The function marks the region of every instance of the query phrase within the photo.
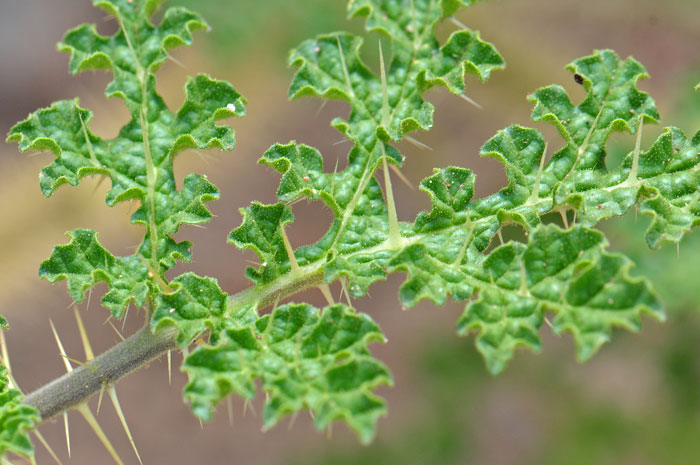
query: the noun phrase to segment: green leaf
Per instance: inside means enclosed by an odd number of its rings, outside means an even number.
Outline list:
[[[34,457],[34,449],[28,434],[35,429],[40,420],[39,411],[21,402],[23,395],[16,389],[12,388],[7,375],[7,369],[0,363],[0,456],[7,452],[11,452],[26,457]]]
[[[645,238],[650,247],[657,248],[665,241],[679,243],[683,236],[700,223],[700,175],[698,171],[700,164],[700,131],[690,141],[681,130],[671,126],[657,139],[648,152],[641,155],[639,160],[640,204],[640,211],[653,217]]]
[[[210,329],[213,329],[216,321],[223,318],[227,303],[227,296],[220,288],[217,281],[212,278],[200,277],[192,273],[185,273],[174,279],[170,284],[174,289],[173,293],[159,295],[153,315],[151,324],[154,331],[167,326],[176,326],[178,330],[178,343],[184,348],[199,335]]]
[[[293,221],[293,216],[289,207],[283,204],[265,205],[255,202],[251,206],[240,210],[243,217],[243,224],[231,232],[229,236],[229,242],[242,249],[252,249],[262,261],[258,270],[251,267],[246,268],[246,275],[257,284],[265,284],[273,281],[290,270],[290,264],[286,249],[283,229],[285,225]]]
[[[169,50],[180,45],[189,45],[192,41],[191,33],[195,30],[208,27],[198,15],[180,7],[169,8],[158,26],[151,25],[150,18],[159,2],[130,2],[123,0],[95,0],[94,4],[103,9],[116,18],[121,29],[113,36],[107,37],[98,34],[95,25],[82,25],[68,32],[57,48],[70,54],[70,71],[73,75],[86,70],[109,69],[114,73],[114,80],[107,87],[107,96],[117,96],[123,99],[133,114],[137,114],[148,97],[143,87],[152,84],[151,77],[167,59]]]
[[[657,122],[659,118],[654,101],[645,93],[636,88],[637,80],[648,77],[642,65],[630,57],[623,61],[611,50],[603,50],[575,61],[566,67],[587,92],[587,96],[580,105],[573,105],[562,86],[550,86],[538,90],[528,98],[535,103],[532,116],[535,121],[545,121],[553,124],[568,144],[554,155],[547,168],[563,185],[551,186],[555,194],[554,199],[557,204],[579,205],[582,201],[575,189],[587,188],[598,181],[598,177],[606,172],[605,159],[605,145],[610,134],[615,131],[624,131],[635,134],[644,122]],[[607,209],[605,205],[600,209],[589,204],[582,212],[581,220],[586,224],[592,224],[617,213],[615,208]],[[542,196],[552,192],[541,189]],[[627,195],[623,202],[629,202],[631,196]]]
[[[479,298],[468,305],[458,324],[460,334],[478,330],[477,347],[484,356],[490,371],[496,373],[502,371],[517,346],[522,345],[538,351],[541,344],[538,332],[548,311],[553,313],[552,329],[558,334],[567,331],[574,336],[579,360],[584,361],[590,358],[603,343],[607,342],[614,326],[637,332],[641,326],[641,314],[645,313],[663,321],[663,315],[658,297],[647,280],[628,276],[632,263],[625,256],[604,252],[608,245],[601,232],[578,226],[565,230],[552,225],[539,227],[531,234],[527,245],[512,242],[495,249],[481,267],[473,268],[466,264],[463,270],[466,280],[474,283],[474,287],[479,289]]]
[[[256,391],[255,379],[260,378],[266,398],[263,414],[264,428],[270,428],[285,416],[308,408],[313,414],[316,426],[320,429],[328,428],[334,420],[343,419],[367,443],[374,434],[378,417],[385,413],[385,403],[372,392],[377,386],[391,384],[391,378],[385,366],[370,355],[367,345],[375,341],[385,341],[379,327],[368,317],[340,304],[327,307],[321,311],[307,304],[290,304],[276,308],[273,312],[258,319],[253,326],[243,326],[233,323],[216,335],[217,344],[198,348],[187,357],[183,368],[190,378],[185,394],[197,416],[203,419],[211,418],[213,407],[233,391],[247,399],[253,398]]]
[[[480,40],[478,33],[460,30],[441,49],[431,32],[425,43],[415,40],[413,53],[420,51],[420,56],[396,54],[389,68],[384,85],[379,77],[374,75],[362,61],[359,55],[362,39],[347,33],[339,33],[317,37],[300,45],[290,56],[290,64],[299,68],[288,93],[292,99],[310,95],[347,101],[352,108],[348,122],[337,117],[332,124],[355,143],[371,148],[377,139],[399,141],[407,133],[416,129],[427,130],[432,126],[433,105],[422,99],[421,95],[434,86],[441,85],[458,94],[464,92],[464,75],[468,73],[476,74],[483,80],[488,78],[492,69],[503,68],[503,61],[492,46]],[[393,38],[392,44],[397,47],[401,42]]]
[[[295,255],[302,269],[313,270],[322,265],[327,281],[346,276],[350,295],[363,296],[372,282],[386,278],[385,268],[393,254],[382,247],[396,227],[409,234],[411,227],[392,224],[382,189],[373,176],[384,161],[401,166],[404,157],[388,142],[401,140],[407,132],[417,129],[428,130],[432,125],[433,106],[422,98],[423,93],[435,86],[444,86],[454,93],[463,93],[465,75],[471,73],[485,80],[493,69],[503,68],[503,60],[493,46],[480,40],[478,33],[467,30],[454,32],[442,46],[438,41],[434,31],[439,21],[467,2],[424,0],[409,1],[395,0],[349,2],[349,16],[367,17],[367,31],[380,30],[390,38],[392,57],[391,63],[380,63],[381,72],[376,76],[360,59],[361,38],[347,33],[327,34],[303,43],[291,53],[289,63],[298,69],[288,93],[292,99],[308,95],[347,101],[351,108],[348,121],[336,117],[332,124],[354,144],[348,156],[348,168],[324,173],[321,155],[314,149],[294,143],[273,146],[260,161],[283,174],[278,194],[280,200],[288,204],[303,196],[313,200],[321,200],[333,211],[335,218],[327,234],[318,243],[296,249]]]
[[[90,69],[109,69],[115,78],[107,87],[107,96],[118,96],[124,100],[132,117],[113,140],[105,140],[92,133],[89,127],[93,112],[79,107],[77,99],[56,102],[52,106],[37,111],[11,129],[7,141],[17,141],[21,151],[50,150],[57,158],[41,171],[40,184],[44,194],[49,197],[62,184],[78,185],[83,177],[96,175],[108,177],[113,185],[107,194],[107,204],[111,206],[124,200],[136,200],[141,204],[131,218],[132,223],[145,225],[144,239],[134,255],[127,257],[114,257],[96,242],[95,234],[84,229],[71,233],[72,243],[57,248],[43,265],[40,274],[52,281],[67,279],[72,298],[81,302],[85,291],[99,281],[106,281],[111,288],[102,302],[118,318],[130,301],[142,307],[148,297],[155,299],[161,291],[171,293],[165,274],[178,260],[189,261],[191,257],[191,243],[177,242],[171,237],[184,224],[200,224],[210,220],[211,214],[204,204],[220,197],[217,188],[202,175],[188,174],[178,191],[173,169],[174,157],[183,150],[216,148],[231,151],[235,142],[233,129],[216,123],[221,119],[245,114],[245,99],[228,83],[199,75],[187,81],[185,101],[177,113],[171,112],[156,91],[155,73],[168,56],[169,49],[192,42],[191,32],[206,26],[199,16],[182,8],[168,8],[158,26],[149,21],[162,1],[95,0],[94,4],[116,17],[120,29],[111,37],[101,36],[94,25],[83,25],[68,32],[58,49],[70,53],[70,70],[73,74]]]
[[[475,74],[483,80],[488,79],[492,70],[503,68],[504,62],[494,47],[480,39],[478,32],[463,30],[453,33],[444,45],[440,46],[434,31],[437,24],[445,15],[453,13],[458,5],[455,1],[423,0],[353,0],[348,5],[349,17],[367,17],[366,30],[381,31],[390,39],[393,58],[387,67],[382,61],[380,76],[375,75],[360,59],[361,38],[348,33],[337,33],[319,36],[315,39],[306,41],[290,54],[289,64],[298,68],[289,92],[290,99],[311,95],[344,100],[350,104],[351,112],[347,122],[337,117],[332,123],[355,144],[362,145],[371,152],[378,139],[399,141],[409,132],[417,129],[428,130],[432,125],[433,105],[422,100],[422,94],[434,86],[444,86],[458,95],[464,91],[465,74]]]
[[[321,200],[331,209],[335,218],[327,234],[315,244],[298,248],[295,252],[295,257],[301,266],[314,266],[326,259],[331,259],[331,264],[326,270],[329,281],[334,273],[343,274],[344,263],[332,261],[333,256],[379,245],[386,240],[388,233],[387,211],[381,188],[371,175],[381,163],[381,158],[375,157],[359,146],[354,147],[349,156],[350,167],[339,172],[327,173],[323,170],[321,154],[315,149],[292,142],[286,145],[277,144],[271,147],[261,159],[260,163],[269,165],[284,175],[277,194],[280,200],[289,203],[302,196],[315,200]],[[263,221],[249,240],[239,240],[235,242],[239,247],[246,248],[255,241],[264,240],[265,235],[274,234],[274,228]],[[289,268],[281,239],[278,239],[274,254],[261,255],[261,261],[270,265],[270,257],[276,256],[278,264],[285,270]],[[394,149],[387,146],[387,159],[397,165],[402,156]],[[249,228],[245,218],[243,225],[232,233],[232,237],[243,238]],[[266,208],[288,209],[280,204]],[[251,270],[248,275],[256,282],[255,272]],[[253,204],[252,210],[261,209],[259,205]],[[350,288],[355,288],[354,282]]]
[[[80,229],[66,233],[72,239],[68,244],[55,247],[51,257],[42,263],[39,272],[40,276],[52,283],[66,279],[70,295],[77,302],[82,302],[86,291],[100,282],[107,283],[109,290],[102,299],[103,305],[111,311],[116,318],[120,318],[131,301],[139,307],[144,305],[149,289],[148,268],[137,256],[125,257],[116,257],[109,253],[97,240],[97,232],[85,229]]]

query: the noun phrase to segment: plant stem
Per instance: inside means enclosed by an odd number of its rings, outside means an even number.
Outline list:
[[[114,383],[124,376],[157,358],[170,350],[178,348],[176,327],[164,327],[152,333],[150,321],[136,333],[95,358],[41,387],[24,398],[23,402],[39,410],[42,421],[46,421],[66,410],[78,406],[108,385]],[[323,273],[313,269],[311,272],[299,275],[294,279],[281,279],[281,285],[249,288],[231,296],[229,300],[229,311],[257,302],[258,309],[262,309],[281,299],[318,285],[323,282]]]
[[[40,413],[43,422],[49,419],[65,410],[76,406],[96,393],[100,391],[103,385],[112,383],[129,373],[153,360],[166,351],[177,347],[177,332],[174,327],[166,328],[153,333],[148,324],[132,336],[121,342],[94,359],[54,380],[26,396],[23,402],[36,408]]]

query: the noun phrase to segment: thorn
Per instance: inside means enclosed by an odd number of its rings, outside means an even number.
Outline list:
[[[434,151],[431,147],[416,139],[411,136],[406,135],[404,138],[405,138],[405,140],[417,147],[423,149],[431,151]]]
[[[112,322],[108,319],[107,321],[119,337],[123,342],[125,340],[124,336],[123,336]]]
[[[198,418],[201,430],[203,431],[204,430],[203,423],[201,419],[202,418]]]
[[[186,70],[187,68],[184,64],[169,54],[167,54],[167,58],[172,61],[177,65]]]
[[[330,188],[330,192],[331,196],[335,197],[335,185],[339,160],[337,158],[335,164]]]
[[[480,110],[483,110],[483,106],[465,94],[460,94],[459,96],[464,100],[475,107]]]
[[[382,113],[381,124],[385,127],[389,127],[391,123],[391,118],[389,105],[388,98],[388,88],[386,79],[385,66],[382,49],[381,42],[381,38],[378,42],[379,49],[380,71],[382,94]]]
[[[87,363],[68,356],[66,356],[67,359],[72,362],[78,365],[85,367],[87,366]]]
[[[677,259],[680,259],[680,243],[678,242],[676,242],[677,255]]]
[[[332,145],[334,146],[339,145],[343,143],[350,142],[350,141],[351,140],[346,137],[342,139],[333,143]]]
[[[243,415],[245,415],[248,408],[250,409],[252,415],[257,418],[257,414],[254,407],[250,401],[249,399],[246,399],[244,403],[243,411]]]
[[[535,182],[534,187],[529,200],[532,202],[537,202],[539,199],[539,195],[541,179],[542,173],[543,173],[544,165],[547,153],[548,144],[545,142],[538,169]]]
[[[529,292],[527,286],[527,272],[525,266],[525,264],[521,259],[520,264],[520,276],[521,280],[520,287],[520,291],[521,295],[528,296]]]
[[[227,406],[229,422],[229,423],[232,427],[234,423],[233,409],[232,402],[230,394],[228,397],[227,395]]]
[[[113,404],[123,428],[138,460],[141,465],[143,464],[129,428],[120,405],[116,391],[115,387],[110,385],[109,390],[109,394]]]
[[[48,443],[41,433],[37,430],[34,430],[34,434],[36,435],[40,442],[47,450],[51,456],[59,465],[63,465],[62,463]]]
[[[124,330],[128,315],[131,305],[127,305],[127,308],[122,319],[122,326],[121,330],[124,331]]]
[[[352,307],[352,303],[350,300],[350,294],[348,291],[348,278],[345,278],[340,280],[340,287],[342,291],[345,295],[345,299],[348,303],[348,307]]]
[[[569,229],[568,219],[567,218],[567,214],[566,210],[559,210],[560,215],[562,219],[563,224],[565,229]]]
[[[329,100],[322,100],[322,101],[317,110],[314,116],[315,118],[319,115],[326,105],[328,101]]]
[[[385,187],[386,203],[388,208],[389,230],[389,238],[388,238],[390,247],[396,249],[400,245],[401,237],[397,214],[388,166],[387,157],[384,144],[380,142],[380,146],[382,153]]]
[[[327,282],[321,283],[318,287],[321,292],[329,305],[333,305],[336,303],[333,298],[330,288]]]
[[[553,329],[553,325],[552,324],[546,315],[544,318],[544,320],[549,327]]]
[[[572,225],[574,225],[576,224],[577,216],[577,212],[579,212],[575,209],[574,208],[573,214]],[[635,206],[636,208],[636,205]]]
[[[106,383],[102,382],[101,387],[98,399],[98,403],[97,407],[96,414],[99,414],[100,409],[103,397],[104,392],[106,387]]]
[[[69,429],[69,423],[68,418],[67,411],[64,410],[63,413],[64,423],[66,442],[67,450],[69,458],[71,458],[70,434]]]
[[[110,455],[118,465],[124,465],[122,461],[109,440],[92,413],[89,409],[86,404],[81,404],[76,408],[83,416],[100,440]]]
[[[208,157],[206,157],[204,153],[199,150],[195,149],[192,149],[193,152],[198,155],[200,159],[206,163],[207,165],[210,164],[210,161]]]
[[[57,344],[59,349],[60,354],[63,359],[67,372],[72,372],[72,367],[69,360],[68,356],[67,356],[61,341],[53,323],[51,319],[49,319],[50,325],[54,335]]]
[[[504,242],[502,234],[502,228],[500,228],[497,230],[497,234],[501,244],[502,246],[504,243]]]
[[[91,195],[95,196],[94,195],[98,190],[104,181],[104,180],[108,177],[104,175],[100,175],[98,181],[92,191]]]
[[[89,308],[91,300],[92,292],[93,288],[91,287],[88,291],[88,297],[86,303],[86,307],[85,309],[86,311],[90,309]]]
[[[287,255],[290,262],[291,269],[292,273],[297,274],[301,273],[301,270],[298,264],[292,248],[288,238],[285,231],[284,226],[280,224],[280,233],[282,237]]]
[[[94,359],[94,354],[91,347],[83,322],[78,310],[77,306],[74,306],[74,312],[76,320],[80,334],[82,343],[84,347],[85,356],[87,361],[90,361]]]
[[[336,39],[339,50],[339,55],[341,63],[342,68],[348,89],[352,97],[355,97],[354,91],[352,87],[348,71],[345,60],[344,55],[343,49],[338,36],[336,36]]]
[[[390,163],[389,167],[399,178],[400,180],[412,190],[415,191],[415,187],[402,172],[396,165]]]
[[[294,425],[299,412],[298,409],[292,416],[288,425],[288,430],[290,430],[291,431]]]
[[[302,196],[300,196],[292,201],[287,203],[287,205],[291,206],[295,205],[300,202],[306,199]],[[246,260],[256,265],[259,264],[256,262],[252,262],[254,261]],[[308,200],[307,198],[306,200]]]
[[[172,383],[172,350],[168,350],[167,354],[168,370],[168,377],[169,385],[173,384]]]
[[[643,122],[644,120],[643,115],[640,118],[638,130],[635,144],[635,148],[633,154],[633,160],[631,169],[628,177],[627,182],[632,183],[638,183],[639,181],[637,178],[638,174],[639,158],[641,151],[641,147],[643,128]]]
[[[448,20],[456,26],[462,29],[467,29],[469,28],[453,16],[451,16]]]

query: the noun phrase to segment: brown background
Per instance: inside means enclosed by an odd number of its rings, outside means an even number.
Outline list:
[[[676,394],[666,387],[657,356],[686,327],[698,327],[692,296],[676,305],[685,312],[664,326],[648,321],[641,335],[619,335],[588,365],[576,364],[570,338],[544,335],[544,354],[518,353],[504,376],[488,377],[469,340],[458,340],[453,327],[462,305],[451,304],[439,309],[425,303],[407,312],[400,311],[396,296],[400,275],[371,288],[371,297],[356,301],[357,308],[371,314],[385,330],[390,343],[374,347],[374,353],[393,369],[396,387],[380,391],[388,398],[389,416],[380,421],[378,439],[372,449],[362,448],[344,426],[335,427],[331,438],[315,431],[307,414],[300,414],[290,429],[286,420],[272,431],[260,433],[259,401],[243,416],[241,401],[234,401],[235,422],[229,427],[225,407],[203,430],[180,399],[185,377],[176,370],[182,358],[175,354],[173,386],[168,385],[164,359],[118,383],[117,390],[145,464],[254,464],[309,463],[321,453],[345,455],[348,463],[392,463],[417,445],[437,448],[434,457],[422,450],[402,463],[463,463],[492,465],[548,463],[560,446],[559,430],[592,409],[606,409],[633,418],[630,431],[610,430],[615,438],[595,463],[675,463],[660,444],[657,456],[626,444],[639,444],[648,436],[634,436],[637,420],[653,438],[673,430],[653,431],[655,412],[668,412]],[[686,79],[700,61],[700,1],[596,0],[493,0],[459,13],[460,19],[498,47],[509,65],[484,85],[470,78],[467,93],[485,107],[480,111],[441,89],[428,94],[437,108],[434,131],[414,136],[434,149],[426,152],[404,143],[399,147],[407,156],[405,174],[415,185],[434,168],[457,163],[478,173],[477,196],[494,192],[503,185],[504,175],[498,163],[477,158],[480,145],[502,127],[512,123],[529,124],[530,105],[524,97],[539,86],[561,82],[577,100],[583,95],[563,65],[598,48],[613,48],[622,56],[633,55],[647,67],[652,78],[639,85],[655,97],[662,115],[681,115],[673,122],[689,132],[700,127],[699,113],[683,112],[694,97]],[[179,179],[189,172],[205,172],[221,190],[223,199],[210,205],[217,217],[204,229],[184,228],[178,237],[194,240],[195,261],[186,268],[218,278],[224,290],[232,293],[248,286],[242,272],[251,256],[225,244],[226,234],[241,222],[237,209],[254,200],[273,202],[278,176],[255,162],[269,145],[294,139],[320,148],[329,165],[345,157],[348,147],[328,124],[332,117],[348,113],[345,106],[334,102],[320,110],[317,100],[286,101],[286,91],[293,72],[285,68],[286,49],[305,37],[339,28],[359,30],[360,22],[345,23],[342,2],[297,0],[272,7],[247,1],[188,2],[213,23],[214,34],[198,33],[193,47],[173,53],[185,68],[168,61],[159,73],[159,88],[172,108],[180,106],[184,76],[204,72],[231,81],[249,100],[249,116],[232,122],[239,143],[233,153],[183,154],[175,165]],[[14,144],[1,144],[0,153],[0,311],[12,324],[7,337],[15,377],[27,393],[64,372],[47,321],[52,318],[71,357],[84,358],[65,285],[52,286],[36,277],[39,263],[50,255],[53,245],[66,242],[64,231],[80,227],[93,227],[113,254],[126,254],[139,242],[141,230],[128,223],[129,204],[109,209],[104,203],[105,187],[87,179],[77,188],[61,188],[49,201],[40,194],[36,174],[50,159],[48,155],[19,155]],[[115,27],[86,1],[0,0],[0,126],[5,132],[28,113],[55,100],[79,96],[82,105],[96,112],[91,128],[103,137],[114,136],[128,116],[120,101],[104,99],[103,89],[109,78],[103,73],[68,76],[66,56],[55,52],[54,45],[68,28],[93,20],[104,33]],[[41,429],[66,464],[110,463],[110,459],[80,416],[71,412],[72,460],[67,460],[61,420]],[[299,202],[290,234],[295,247],[319,239],[331,220],[330,212]],[[96,292],[89,307],[80,305],[95,351],[102,352],[118,341]],[[105,401],[98,419],[128,465],[136,462],[111,406]],[[427,196],[398,184],[399,218],[409,222],[428,205]],[[445,363],[445,386],[432,384],[430,353]],[[143,316],[132,309],[123,332],[128,335],[143,323]],[[692,372],[687,383],[691,398],[700,388]],[[561,143],[555,132],[539,124],[553,145]],[[690,344],[690,367],[696,367],[700,354]],[[301,298],[322,305],[321,296],[311,292]],[[38,463],[51,463],[44,450],[38,445]],[[572,438],[586,450],[584,432]],[[697,451],[691,435],[681,446]],[[630,144],[629,136],[615,136],[615,143]],[[439,29],[443,36],[455,28],[447,24]],[[376,48],[376,37],[369,36],[369,49]],[[648,131],[649,139],[661,131],[657,127]],[[553,387],[566,385],[566,397]],[[614,243],[618,250],[627,246],[626,240]]]

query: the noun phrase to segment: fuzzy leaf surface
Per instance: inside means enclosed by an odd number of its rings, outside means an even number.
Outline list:
[[[315,149],[295,144],[273,146],[260,161],[283,174],[277,197],[288,204],[300,197],[321,200],[337,215],[329,234],[316,244],[295,250],[303,271],[323,270],[327,282],[340,278],[347,279],[349,295],[364,296],[372,283],[398,271],[408,274],[399,294],[402,304],[409,308],[425,298],[441,306],[449,298],[462,301],[478,296],[460,321],[460,333],[479,328],[478,344],[493,372],[502,370],[517,345],[540,348],[538,331],[547,311],[555,312],[554,332],[570,331],[575,337],[579,358],[588,359],[609,336],[614,327],[637,330],[643,313],[662,318],[661,307],[649,283],[628,277],[630,262],[626,258],[603,251],[608,245],[601,233],[587,228],[612,215],[621,215],[637,203],[645,212],[653,206],[648,201],[679,198],[678,205],[692,204],[694,190],[690,188],[695,177],[693,143],[670,129],[682,154],[665,179],[651,173],[665,155],[658,142],[647,152],[635,148],[618,167],[606,168],[606,143],[611,133],[622,130],[635,134],[644,122],[654,122],[659,118],[653,100],[635,87],[638,80],[646,76],[643,66],[632,59],[620,60],[612,51],[601,51],[578,60],[568,66],[589,93],[580,105],[573,104],[561,87],[551,86],[537,91],[532,98],[536,102],[533,119],[553,122],[566,141],[565,147],[546,160],[546,142],[539,131],[518,126],[508,127],[486,142],[480,153],[503,164],[509,183],[499,192],[481,199],[473,199],[475,177],[469,169],[454,167],[439,170],[421,182],[421,189],[431,197],[432,209],[419,214],[413,224],[399,224],[400,240],[392,244],[389,240],[388,209],[379,185],[378,205],[371,229],[354,229],[355,218],[367,213],[351,212],[337,200],[342,173],[324,171],[321,156]],[[558,271],[563,274],[530,281],[525,257],[551,249],[580,252]],[[582,225],[563,232],[540,225],[543,214],[574,208]],[[515,223],[524,227],[528,244],[508,243],[490,252],[489,247],[501,227]],[[492,272],[506,264],[515,268],[507,273],[509,279],[521,275],[527,280],[502,288],[490,282]],[[604,274],[613,288],[587,300],[582,294],[599,286]],[[683,166],[683,181],[672,194],[670,173],[680,174],[678,166]],[[682,223],[678,214],[661,211],[658,222]],[[299,258],[309,249],[325,259],[303,263]],[[562,293],[555,296],[541,292],[545,286],[554,286]],[[363,172],[367,168],[351,159],[348,169]],[[368,197],[367,190],[359,196],[357,206]],[[610,204],[599,205],[604,195]],[[360,152],[357,143],[350,156]],[[379,147],[388,154],[386,142]],[[669,148],[668,134],[662,141]],[[347,248],[340,247],[347,236]]]
[[[154,331],[166,326],[176,326],[178,330],[178,343],[185,348],[197,336],[214,327],[216,321],[224,317],[227,301],[227,296],[220,288],[217,281],[212,278],[198,276],[193,273],[184,273],[171,281],[170,286],[174,288],[173,292],[159,295],[152,319],[152,327]]]
[[[271,314],[261,317],[252,325],[241,325],[234,322],[214,334],[215,345],[198,348],[187,357],[183,369],[191,377],[184,393],[198,417],[209,420],[215,405],[232,392],[236,393],[247,399],[254,398],[256,391],[255,380],[259,378],[267,395],[263,413],[264,428],[272,427],[283,417],[307,408],[314,414],[315,424],[320,429],[325,429],[335,420],[342,419],[366,442],[374,435],[377,418],[385,413],[385,402],[373,393],[375,387],[392,383],[387,367],[370,355],[367,344],[385,340],[379,328],[369,317],[340,304],[327,307],[321,311],[307,304],[290,304],[276,308]]]
[[[643,66],[632,58],[621,60],[613,51],[603,50],[572,62],[567,68],[587,92],[586,98],[578,105],[574,105],[563,88],[555,85],[539,89],[528,98],[535,104],[532,115],[534,121],[545,121],[554,125],[565,140],[566,146],[553,155],[543,177],[550,183],[540,183],[540,195],[554,194],[555,204],[568,204],[580,209],[581,222],[590,225],[616,214],[634,201],[634,196],[623,190],[615,193],[615,205],[604,205],[600,209],[595,199],[579,195],[578,191],[597,185],[606,172],[606,143],[611,133],[622,130],[635,135],[644,122],[658,122],[659,116],[653,99],[636,88],[638,80],[648,77]]]
[[[39,274],[52,283],[66,279],[70,296],[77,302],[82,302],[86,291],[99,282],[106,282],[110,290],[103,296],[102,303],[119,319],[131,301],[140,307],[144,305],[148,290],[148,268],[137,256],[125,257],[115,257],[100,244],[94,231],[82,229],[66,233],[71,239],[68,244],[55,247],[50,258],[41,264]]]
[[[521,345],[539,351],[541,344],[538,333],[547,312],[554,313],[552,327],[555,333],[569,332],[574,336],[578,358],[582,361],[589,359],[603,343],[607,342],[614,326],[637,332],[641,326],[641,315],[645,313],[663,320],[663,315],[658,297],[647,280],[628,276],[632,262],[624,256],[605,252],[607,245],[602,233],[578,225],[566,231],[551,225],[538,227],[531,235],[527,245],[515,242],[502,245],[493,251],[480,268],[472,269],[466,264],[464,271],[472,274],[470,279],[479,290],[479,297],[468,305],[458,324],[461,335],[473,330],[478,330],[477,347],[484,356],[491,372],[499,373],[512,356],[516,346]]]
[[[57,48],[70,54],[69,70],[74,74],[87,70],[107,69],[115,76],[106,89],[107,97],[117,96],[125,102],[132,118],[113,140],[105,140],[89,130],[92,112],[79,106],[77,99],[56,102],[49,107],[37,111],[11,129],[7,141],[17,141],[21,151],[38,150],[52,152],[56,159],[40,172],[40,187],[47,197],[63,184],[78,185],[83,177],[96,175],[108,178],[112,184],[106,199],[109,206],[125,200],[136,200],[141,204],[131,217],[132,223],[145,225],[144,239],[132,257],[114,257],[97,242],[95,233],[85,230],[70,232],[71,243],[57,247],[49,260],[42,265],[40,274],[53,282],[66,278],[72,298],[80,302],[86,291],[99,281],[105,281],[111,288],[102,303],[118,318],[130,302],[142,307],[149,296],[155,299],[161,290],[170,291],[164,274],[178,262],[191,260],[191,243],[174,241],[171,236],[184,224],[200,224],[210,220],[211,214],[204,204],[219,197],[218,189],[203,176],[189,173],[178,190],[173,170],[174,157],[183,150],[216,148],[231,151],[235,143],[233,129],[216,123],[221,119],[245,114],[245,100],[229,83],[201,75],[188,79],[185,89],[185,102],[176,113],[171,112],[156,91],[155,73],[175,46],[191,44],[193,31],[207,26],[199,16],[183,8],[168,8],[158,25],[150,22],[161,1],[95,0],[94,4],[115,17],[120,29],[112,36],[101,36],[94,25],[82,25],[68,32]]]
[[[393,56],[385,71],[376,76],[360,59],[361,38],[347,33],[324,35],[303,43],[291,53],[290,64],[298,68],[289,92],[291,99],[311,95],[344,100],[350,104],[351,112],[348,121],[337,118],[332,122],[353,144],[348,156],[348,168],[324,172],[321,154],[313,148],[295,143],[273,145],[259,162],[272,167],[283,175],[277,195],[281,202],[290,203],[301,197],[323,201],[336,216],[327,234],[318,243],[301,247],[295,251],[296,259],[301,266],[328,262],[325,272],[328,281],[344,275],[350,279],[350,293],[355,296],[364,295],[372,282],[385,278],[384,266],[392,254],[384,252],[364,254],[364,250],[381,247],[389,235],[388,211],[381,188],[374,175],[383,162],[401,166],[404,157],[388,142],[401,140],[407,132],[417,129],[428,130],[432,125],[432,105],[422,100],[422,94],[436,85],[442,85],[457,93],[463,92],[465,74],[472,73],[486,80],[492,70],[503,67],[503,60],[492,45],[480,40],[478,33],[466,30],[455,32],[442,47],[433,33],[437,23],[457,8],[461,2],[417,1],[413,10],[409,1],[391,0],[381,2],[369,1],[349,2],[349,16],[368,16],[367,29],[384,31],[390,38]],[[264,273],[262,263],[270,267],[269,255],[261,258],[261,269],[247,273],[258,284],[257,274]],[[257,248],[253,241],[233,241],[241,248]],[[240,237],[247,226],[245,212],[243,225],[231,234]],[[279,258],[282,268],[289,267],[280,253]],[[385,23],[377,24],[376,18],[384,18]],[[354,254],[349,262],[345,257]]]

